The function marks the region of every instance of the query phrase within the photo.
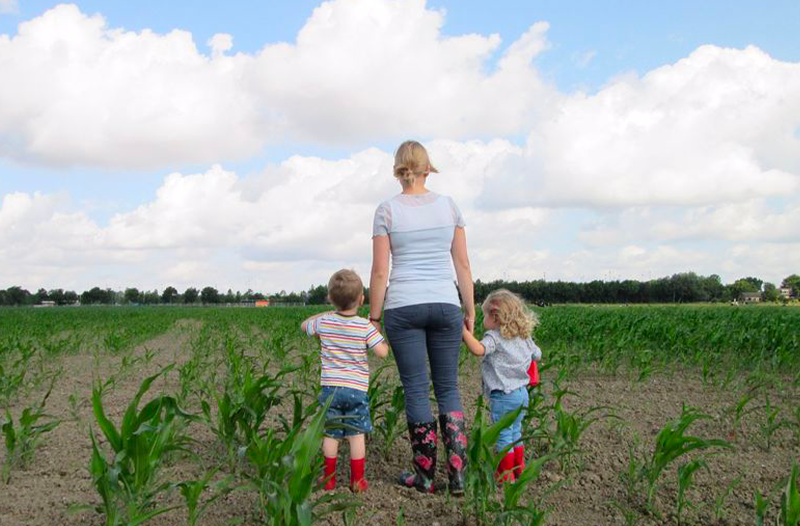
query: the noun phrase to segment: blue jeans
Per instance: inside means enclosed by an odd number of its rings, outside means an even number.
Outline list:
[[[490,396],[490,406],[492,422],[497,422],[506,414],[514,411],[520,407],[528,408],[529,398],[526,387],[521,387],[509,393],[498,390],[491,391]],[[523,410],[511,426],[505,428],[500,432],[496,446],[498,452],[510,445],[519,442],[522,436],[521,431],[521,423],[525,414],[525,410]]]
[[[460,308],[456,305],[444,303],[428,303],[389,309],[384,312],[384,325],[398,368],[406,399],[406,413],[408,424],[434,422],[429,398],[431,378],[440,415],[455,411],[463,411],[458,388],[458,369],[463,317]]]

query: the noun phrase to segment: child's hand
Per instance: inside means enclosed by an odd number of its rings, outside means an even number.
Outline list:
[[[467,335],[471,335],[471,333],[465,325],[462,329],[462,340],[466,340],[467,336]]]

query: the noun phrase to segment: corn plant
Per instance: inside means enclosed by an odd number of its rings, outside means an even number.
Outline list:
[[[757,491],[755,495],[755,499],[754,505],[756,517],[756,526],[765,526],[765,522],[770,502],[769,498],[763,495]]]
[[[181,433],[177,425],[179,421],[194,418],[180,410],[174,398],[162,395],[155,398],[139,410],[139,403],[156,379],[173,368],[172,364],[156,374],[145,379],[129,404],[118,428],[106,417],[99,388],[93,390],[93,410],[97,424],[108,443],[112,454],[108,459],[101,453],[94,432],[90,433],[93,451],[89,469],[94,483],[103,503],[96,510],[105,514],[106,526],[140,524],[177,506],[156,508],[156,497],[174,485],[160,480],[160,470],[168,455],[177,451],[185,451],[189,439]]]
[[[205,422],[226,448],[231,470],[235,471],[239,452],[243,453],[247,443],[256,435],[270,409],[281,402],[280,390],[282,386],[282,377],[293,371],[294,367],[285,367],[273,375],[267,374],[254,378],[250,369],[246,369],[242,374],[241,383],[233,383],[227,386],[223,394],[213,393],[216,400],[216,423],[212,416],[210,404],[204,399],[201,403],[201,408],[205,418]]]
[[[472,424],[467,449],[467,460],[469,468],[466,473],[465,485],[467,500],[470,504],[472,513],[478,524],[485,524],[489,515],[494,516],[496,524],[541,524],[546,514],[532,503],[526,506],[520,503],[520,497],[525,494],[525,488],[538,477],[544,464],[551,457],[543,457],[529,464],[513,488],[504,488],[502,501],[497,500],[495,473],[500,461],[509,448],[495,453],[495,446],[501,431],[514,423],[522,408],[504,415],[499,421],[487,426],[484,420],[484,404],[482,395],[478,397],[475,417]]]
[[[211,480],[216,474],[217,470],[212,470],[205,474],[203,478],[197,480],[185,481],[178,483],[177,486],[184,499],[187,510],[187,526],[196,526],[200,519],[214,502],[234,489],[232,477],[227,477],[213,484]],[[211,491],[212,495],[201,502],[203,493],[207,491]],[[234,524],[232,520],[226,524]]]
[[[607,407],[597,406],[584,411],[571,413],[565,410],[558,404],[554,410],[556,426],[554,434],[555,444],[554,450],[558,452],[562,471],[568,471],[573,465],[573,456],[581,454],[580,440],[586,430],[594,423],[604,418],[612,417],[613,415],[605,414],[597,416],[591,416],[608,409]]]
[[[680,466],[677,473],[678,481],[678,493],[676,503],[676,513],[678,524],[682,524],[683,512],[685,508],[693,507],[692,503],[687,498],[686,492],[693,483],[693,477],[695,472],[702,468],[707,468],[706,462],[702,459],[696,459]]]
[[[7,484],[10,479],[11,469],[18,466],[23,467],[27,466],[33,459],[36,448],[41,441],[44,435],[57,427],[62,422],[44,413],[44,407],[53,387],[51,383],[50,388],[37,406],[25,408],[19,418],[17,427],[15,425],[10,411],[6,408],[6,417],[0,427],[4,436],[6,451],[6,456],[1,473],[3,482]],[[48,420],[41,423],[37,423],[44,420]]]
[[[781,517],[781,526],[798,526],[800,523],[800,493],[798,489],[798,478],[800,475],[800,467],[793,464],[792,469],[785,488],[782,493],[780,518]]]
[[[684,406],[680,416],[677,420],[668,423],[658,432],[654,449],[651,457],[641,464],[640,473],[648,486],[647,497],[647,507],[653,509],[653,502],[659,478],[666,467],[682,456],[694,451],[705,450],[711,448],[731,448],[730,444],[726,440],[714,439],[704,439],[697,437],[684,435],[690,425],[699,420],[711,418],[710,416],[700,413],[695,409]]]
[[[785,420],[779,418],[780,408],[772,405],[768,396],[766,398],[765,405],[760,407],[762,410],[762,418],[759,422],[759,432],[762,442],[762,448],[767,451],[771,450],[773,440],[773,436],[777,431],[783,427],[787,427],[791,424]]]
[[[393,390],[391,399],[380,419],[375,429],[378,435],[382,438],[383,444],[383,455],[384,459],[388,460],[395,441],[403,432],[403,423],[405,411],[405,401],[404,390],[402,386],[398,385]]]
[[[742,476],[739,476],[726,486],[720,494],[716,496],[714,505],[715,515],[716,522],[722,522],[725,508],[725,502],[732,492],[738,487],[742,480]]]
[[[254,474],[247,474],[251,487],[258,491],[263,522],[271,526],[308,526],[317,520],[329,514],[343,511],[356,505],[352,498],[339,493],[325,492],[321,497],[313,498],[313,490],[317,487],[323,459],[319,454],[325,423],[326,403],[310,420],[303,430],[303,422],[299,422],[285,435],[269,428],[265,433],[252,435],[247,451],[247,456],[254,468]]]

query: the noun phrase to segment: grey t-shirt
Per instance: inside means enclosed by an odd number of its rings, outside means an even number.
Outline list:
[[[454,282],[451,249],[455,228],[465,226],[463,217],[451,198],[432,192],[418,195],[400,194],[381,204],[376,210],[373,227],[373,236],[389,236],[391,249],[391,270],[385,303],[385,309],[428,303],[448,303],[461,306]]]
[[[507,339],[502,337],[498,330],[488,330],[481,341],[485,351],[482,363],[482,375],[485,394],[488,396],[491,391],[498,390],[508,393],[527,385],[529,381],[528,369],[532,360],[539,361],[542,355],[541,351],[531,338],[519,338]]]

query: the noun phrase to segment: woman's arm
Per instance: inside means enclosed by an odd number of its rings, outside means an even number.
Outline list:
[[[467,348],[473,355],[478,356],[483,356],[485,353],[485,348],[481,342],[477,340],[473,334],[465,326],[462,330],[462,337]]]
[[[389,271],[390,243],[388,235],[373,236],[373,257],[369,288],[370,304],[370,312],[369,316],[371,320],[380,319],[383,308],[385,297]],[[380,331],[380,322],[371,322]]]
[[[456,226],[451,248],[451,253],[456,273],[459,291],[461,296],[464,310],[464,323],[469,332],[473,332],[475,319],[474,289],[473,284],[470,264],[467,251],[466,237],[464,228]]]

